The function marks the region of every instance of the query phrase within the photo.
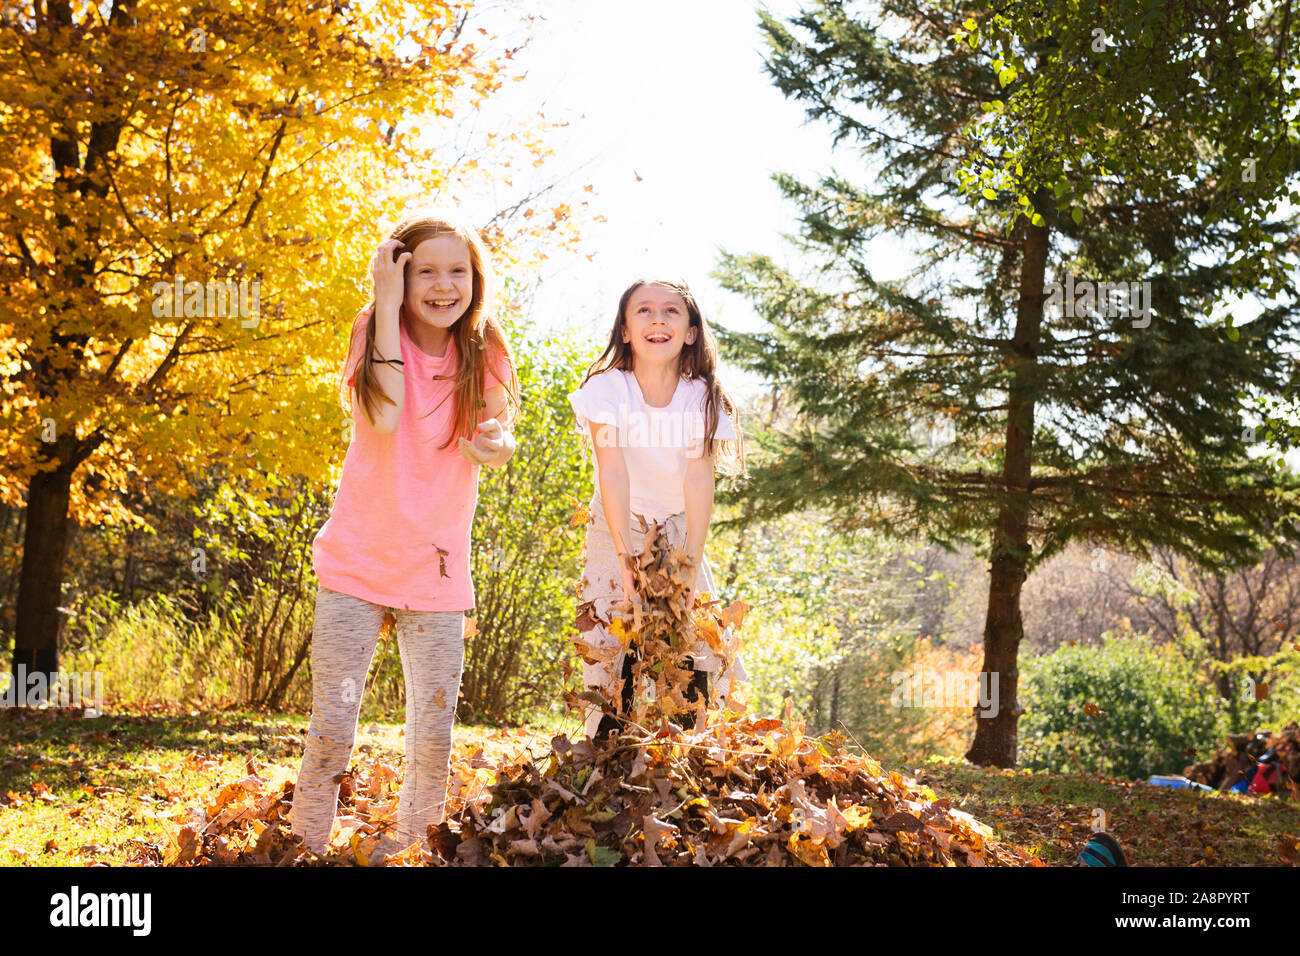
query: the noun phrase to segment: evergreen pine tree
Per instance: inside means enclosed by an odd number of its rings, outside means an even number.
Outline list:
[[[1295,482],[1247,459],[1238,393],[1281,390],[1298,324],[1294,296],[1235,331],[1209,316],[1226,292],[1240,289],[1244,273],[1228,260],[1245,245],[1261,261],[1254,276],[1285,274],[1297,221],[1231,212],[1242,196],[1221,186],[1239,145],[1215,144],[1201,128],[1177,123],[1187,108],[1133,74],[1113,95],[1132,98],[1081,131],[1097,138],[1151,129],[1159,150],[1156,169],[1136,154],[1111,168],[1072,131],[1056,167],[1023,169],[1039,155],[1024,145],[1060,137],[1058,114],[982,107],[1014,91],[1061,78],[1061,43],[1043,42],[1025,51],[1014,78],[979,45],[977,22],[955,43],[970,6],[936,0],[884,0],[866,19],[836,0],[819,0],[787,23],[762,13],[769,71],[779,89],[833,126],[836,145],[849,142],[874,181],[866,188],[833,171],[812,185],[778,174],[780,189],[802,209],[795,247],[813,267],[799,275],[764,255],[723,254],[717,275],[726,287],[747,296],[768,328],[753,335],[718,329],[725,356],[770,381],[800,412],[797,427],[758,435],[752,482],[742,489],[756,520],[811,506],[828,509],[842,529],[884,528],[901,537],[976,545],[991,563],[983,670],[999,675],[997,711],[979,715],[968,759],[981,764],[1015,765],[1021,585],[1030,572],[1072,540],[1085,539],[1141,553],[1162,545],[1205,565],[1248,563],[1266,543],[1289,546]],[[1150,291],[1149,310],[1137,315],[1049,293],[1052,279],[1064,285],[1078,281],[1137,283]],[[872,240],[889,234],[918,248],[919,267],[896,282],[873,275]],[[1233,83],[1231,71],[1209,61],[1203,69],[1207,103]],[[1077,30],[1108,22],[1099,1],[1079,3]],[[1013,37],[1033,34],[1023,19],[1034,5],[1020,2],[1007,11]],[[1274,189],[1294,177],[1296,155],[1283,153],[1282,174]],[[991,111],[1002,124],[996,137],[977,121]],[[952,435],[938,446],[920,436],[937,428]]]

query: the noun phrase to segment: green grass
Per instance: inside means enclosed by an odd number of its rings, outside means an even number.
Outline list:
[[[299,760],[306,718],[291,716],[268,716],[237,711],[107,715],[87,720],[67,711],[8,708],[0,712],[0,735],[7,742],[0,765],[0,865],[78,865],[99,862],[121,865],[140,845],[165,840],[165,819],[183,819],[187,801],[243,773],[244,764],[251,756],[260,763],[295,763]]]
[[[123,865],[168,839],[168,821],[184,822],[187,806],[212,797],[223,785],[246,775],[246,763],[283,766],[296,774],[309,721],[305,715],[262,713],[238,709],[201,710],[158,707],[84,718],[73,708],[0,708],[0,857],[0,866]],[[403,726],[399,721],[363,721],[359,723],[354,758],[367,753],[399,765],[403,754]],[[546,748],[553,734],[579,732],[578,720],[542,716],[542,722],[529,727]],[[456,746],[472,748],[498,728],[456,724]]]

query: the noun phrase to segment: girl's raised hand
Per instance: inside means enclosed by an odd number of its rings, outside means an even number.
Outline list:
[[[478,432],[472,442],[459,438],[460,451],[464,457],[475,464],[482,465],[496,458],[504,445],[504,433],[500,422],[494,417],[478,424]]]
[[[403,301],[405,293],[405,266],[412,256],[411,252],[402,252],[394,262],[393,252],[403,244],[399,240],[391,238],[380,243],[372,267],[376,311],[387,310],[396,311]]]

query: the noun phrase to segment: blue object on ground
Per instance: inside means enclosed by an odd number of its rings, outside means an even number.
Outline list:
[[[1127,866],[1127,862],[1120,845],[1111,834],[1102,831],[1094,834],[1076,860],[1075,865],[1104,867],[1105,866]]]
[[[1230,792],[1242,794],[1246,793],[1249,785],[1249,781],[1244,779],[1230,788]]]
[[[1214,788],[1201,783],[1191,781],[1180,775],[1153,775],[1147,782],[1152,785],[1166,787],[1174,789],[1195,789],[1207,792],[1214,792]]]

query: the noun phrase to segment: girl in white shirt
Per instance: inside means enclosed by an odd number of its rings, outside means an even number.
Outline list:
[[[587,372],[580,388],[569,395],[580,432],[592,445],[596,480],[587,530],[578,624],[584,684],[624,710],[631,704],[631,661],[609,629],[611,606],[622,599],[637,601],[630,560],[644,548],[638,515],[664,526],[670,542],[688,553],[694,570],[689,581],[688,608],[697,592],[717,593],[703,550],[713,509],[715,463],[734,473],[744,473],[744,448],[735,405],[716,379],[717,347],[685,282],[643,278],[633,283],[621,296],[608,346]],[[737,658],[727,666],[702,639],[692,648],[695,674],[686,698],[708,693],[707,672],[715,674],[710,704],[725,699],[732,683],[746,678]],[[617,728],[618,722],[591,706],[583,718],[587,735],[602,738]]]

